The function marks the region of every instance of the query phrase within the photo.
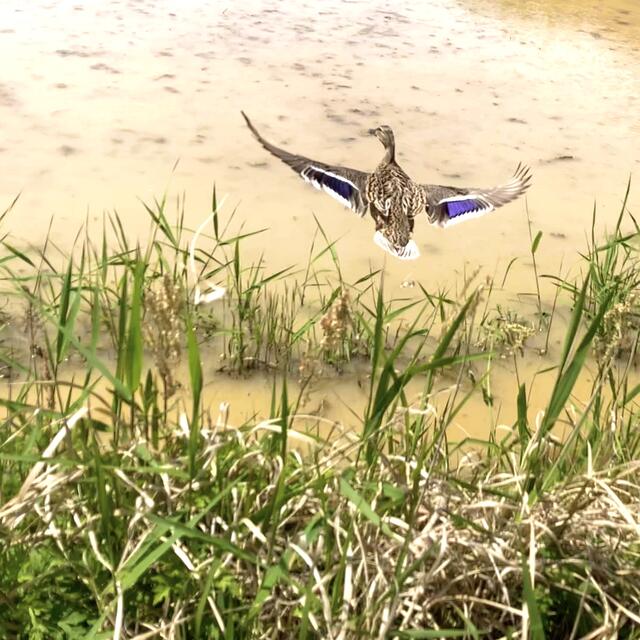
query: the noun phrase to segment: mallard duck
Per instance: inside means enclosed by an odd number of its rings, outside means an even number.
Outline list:
[[[290,167],[306,181],[316,188],[325,192],[362,217],[369,211],[375,223],[374,243],[397,258],[408,260],[419,257],[419,250],[412,236],[416,216],[424,212],[430,224],[447,227],[465,220],[478,217],[512,201],[524,193],[530,184],[531,172],[525,165],[519,164],[511,180],[505,184],[491,189],[466,188],[415,183],[395,161],[395,141],[392,129],[385,125],[369,130],[382,144],[385,150],[384,157],[373,172],[369,173],[345,167],[326,164],[276,147],[264,139],[242,110],[246,124],[263,147]]]

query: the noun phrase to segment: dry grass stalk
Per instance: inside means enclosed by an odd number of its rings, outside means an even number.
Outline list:
[[[597,358],[603,363],[607,363],[632,349],[640,327],[640,310],[638,296],[635,292],[631,292],[621,301],[616,303],[605,313],[602,325],[594,340],[594,351]]]
[[[341,349],[345,340],[347,331],[351,324],[351,316],[349,295],[347,291],[343,291],[320,320],[320,324],[323,334],[321,345],[326,353],[333,353]]]
[[[156,366],[163,380],[167,394],[171,396],[176,391],[177,385],[172,372],[180,358],[184,333],[182,309],[184,303],[182,292],[168,273],[155,285],[147,291],[144,298],[145,312],[144,337],[146,343],[152,352]]]

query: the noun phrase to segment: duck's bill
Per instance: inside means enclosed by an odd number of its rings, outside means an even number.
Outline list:
[[[396,247],[391,244],[387,238],[383,235],[381,231],[376,231],[373,239],[375,244],[398,259],[405,260],[413,260],[418,258],[420,254],[419,250],[415,242],[411,239],[404,247]]]

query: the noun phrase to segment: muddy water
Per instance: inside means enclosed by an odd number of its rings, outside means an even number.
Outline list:
[[[362,132],[384,122],[396,130],[400,163],[420,181],[488,186],[507,178],[519,160],[531,164],[535,179],[527,201],[534,229],[545,233],[539,253],[540,270],[557,272],[559,263],[570,264],[590,228],[593,203],[597,198],[599,228],[613,225],[629,174],[637,171],[640,159],[640,7],[635,0],[504,1],[474,0],[415,2],[242,2],[166,1],[63,2],[6,0],[0,4],[0,168],[0,209],[21,191],[21,200],[5,224],[18,245],[40,244],[53,216],[52,237],[61,246],[70,247],[81,223],[100,225],[103,211],[118,210],[132,237],[144,236],[149,224],[138,201],[163,193],[187,193],[187,223],[195,227],[207,210],[213,181],[227,197],[227,211],[238,206],[238,221],[270,229],[251,245],[273,269],[305,260],[318,217],[329,237],[336,238],[346,277],[384,266],[391,286],[410,278],[430,290],[450,285],[466,270],[480,264],[488,275],[502,271],[513,256],[518,258],[506,285],[513,295],[533,290],[524,199],[480,220],[445,231],[418,225],[415,235],[424,257],[411,264],[390,261],[371,243],[372,227],[303,183],[254,143],[238,112],[246,109],[266,136],[278,144],[317,159],[365,169],[373,168],[382,154],[378,142]],[[236,401],[250,412],[244,386]],[[630,210],[638,209],[640,189],[631,194]]]

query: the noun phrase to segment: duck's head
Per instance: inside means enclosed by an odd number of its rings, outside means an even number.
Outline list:
[[[386,125],[382,125],[374,129],[369,129],[369,134],[374,135],[378,138],[385,148],[394,147],[394,135],[392,129]]]

